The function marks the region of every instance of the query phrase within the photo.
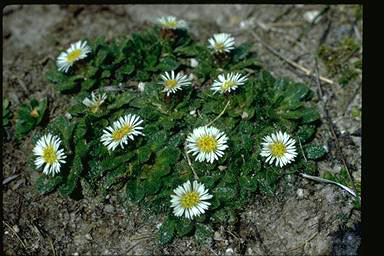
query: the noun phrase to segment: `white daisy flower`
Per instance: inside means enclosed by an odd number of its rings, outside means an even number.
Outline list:
[[[187,144],[186,146],[188,150],[187,153],[193,152],[192,153],[193,156],[197,155],[195,159],[201,162],[205,160],[208,162],[213,163],[214,160],[218,160],[218,158],[224,155],[223,151],[228,147],[226,143],[228,139],[224,132],[221,131],[214,127],[201,126],[203,127],[195,128],[193,131],[187,138]]]
[[[34,162],[37,168],[39,168],[45,164],[43,171],[44,174],[53,176],[60,172],[61,163],[65,163],[66,155],[64,153],[64,149],[59,149],[61,141],[59,137],[49,133],[43,136],[37,141],[36,145],[33,150],[33,152],[37,157]]]
[[[222,94],[226,92],[231,92],[229,91],[234,90],[240,85],[242,85],[249,79],[245,76],[243,76],[239,73],[231,73],[229,74],[225,74],[227,75],[222,74],[217,77],[219,78],[215,80],[212,85],[210,89],[214,91],[214,93],[218,92]]]
[[[101,137],[101,141],[106,147],[107,145],[108,150],[114,150],[119,145],[124,148],[123,144],[128,144],[128,139],[134,140],[134,136],[141,135],[145,136],[140,130],[144,129],[139,125],[144,121],[139,119],[141,118],[134,114],[128,114],[122,117],[121,117],[110,126],[103,130],[103,134]]]
[[[288,134],[284,132],[279,131],[268,135],[263,138],[262,146],[262,150],[260,156],[267,157],[266,162],[269,162],[271,165],[275,159],[275,165],[281,167],[293,161],[297,154],[295,145],[295,140],[288,135]]]
[[[172,16],[165,16],[158,19],[158,22],[163,29],[173,29],[171,30],[178,29],[187,29],[187,22],[183,20],[177,20],[176,17]]]
[[[70,48],[60,54],[57,59],[57,63],[58,69],[59,71],[63,71],[66,73],[68,70],[73,64],[75,62],[86,57],[89,52],[90,54],[91,50],[92,49],[88,46],[86,41],[78,41],[78,42],[71,44]]]
[[[208,47],[212,49],[213,49],[214,52],[222,53],[223,52],[230,52],[230,50],[234,49],[235,41],[234,37],[227,33],[220,33],[218,34],[214,34],[212,38],[208,39],[209,45]]]
[[[192,184],[189,180],[183,184],[179,186],[173,191],[176,195],[171,195],[171,201],[174,215],[178,217],[182,216],[184,214],[185,217],[189,219],[193,219],[194,217],[204,213],[207,210],[210,203],[205,201],[213,197],[208,192],[204,185],[195,180]]]
[[[187,86],[191,85],[191,79],[189,78],[181,72],[176,75],[176,78],[173,70],[171,73],[165,72],[165,75],[160,75],[163,80],[163,82],[158,83],[164,85],[164,89],[161,91],[167,93],[168,97],[170,93],[174,93],[178,90],[182,90],[181,86]]]
[[[96,95],[93,91],[91,94],[91,98],[90,100],[87,96],[82,102],[83,104],[89,108],[90,108],[93,113],[95,113],[97,112],[99,108],[106,99],[107,97],[106,93],[100,94],[100,93]]]

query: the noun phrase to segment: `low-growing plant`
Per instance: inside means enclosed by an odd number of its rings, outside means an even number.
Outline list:
[[[45,130],[32,138],[35,145],[46,133],[59,137],[58,144],[65,156],[60,164],[60,171],[55,175],[41,175],[36,182],[37,190],[43,194],[58,190],[63,197],[78,197],[79,193],[103,198],[112,191],[123,191],[125,200],[136,202],[157,214],[161,213],[169,215],[159,229],[160,243],[168,243],[175,236],[194,235],[198,242],[203,242],[212,235],[214,224],[234,225],[238,220],[238,212],[258,193],[273,195],[280,177],[289,173],[302,172],[313,174],[316,170],[316,163],[324,154],[320,147],[311,144],[320,117],[315,107],[310,101],[313,93],[306,85],[273,76],[261,66],[250,42],[243,43],[223,55],[214,54],[206,42],[197,42],[184,30],[168,30],[155,26],[122,38],[107,42],[101,39],[89,43],[91,54],[72,65],[67,72],[59,71],[53,63],[47,77],[61,93],[75,93],[74,101],[68,112],[71,117],[59,116],[50,122]],[[209,162],[199,161],[187,150],[187,138],[197,127],[214,126],[228,137],[223,155]],[[175,215],[171,200],[176,188],[189,180],[201,183],[212,197],[208,197],[209,207],[195,218],[187,218]],[[287,132],[296,143],[295,160],[282,166],[270,165],[261,154],[263,138],[277,131]],[[237,72],[247,77],[245,82],[234,90],[215,94],[210,87],[219,75]],[[168,95],[163,91],[164,85],[161,76],[166,71],[182,72],[192,79],[190,85]],[[97,91],[101,97],[93,99],[98,104],[96,109],[84,103],[84,99]],[[120,144],[108,151],[108,137],[121,139]],[[122,136],[135,129],[141,132],[124,142]],[[34,154],[30,159],[31,167],[37,170],[38,158]],[[120,119],[129,114],[131,119],[125,123]],[[198,63],[196,67],[191,67],[191,58]],[[136,85],[143,82],[145,86],[139,90]]]
[[[47,99],[43,99],[40,101],[33,99],[27,103],[20,105],[18,112],[18,119],[16,120],[15,131],[16,138],[20,139],[21,137],[25,135],[32,130],[38,125],[40,124],[44,117],[47,106]]]
[[[352,187],[356,188],[356,195],[357,195],[354,201],[354,206],[357,210],[361,208],[361,202],[359,198],[360,198],[361,194],[361,182],[357,182],[355,181],[353,185],[352,182],[348,174],[348,172],[346,168],[342,168],[339,173],[332,173],[331,171],[327,171],[323,174],[323,178],[329,180],[333,181],[348,187]]]
[[[348,84],[352,81],[356,79],[361,71],[361,58],[352,58],[360,49],[359,44],[351,38],[345,37],[334,47],[324,44],[319,47],[318,54],[319,57],[324,63],[328,73],[333,76],[338,76],[338,83],[343,86]]]
[[[2,127],[8,126],[10,123],[11,116],[11,112],[9,108],[9,100],[6,98],[4,98],[3,100],[3,104],[2,121]]]

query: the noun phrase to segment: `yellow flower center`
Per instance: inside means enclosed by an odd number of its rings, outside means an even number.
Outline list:
[[[99,109],[102,103],[101,100],[98,100],[94,102],[90,109],[92,113],[96,113]]]
[[[133,129],[133,127],[129,124],[127,124],[125,125],[119,129],[115,131],[112,133],[112,137],[115,141],[119,141],[120,140],[125,136],[129,134]]]
[[[57,159],[57,155],[55,150],[52,146],[48,146],[48,147],[44,149],[43,153],[43,157],[46,163],[51,164],[53,164]]]
[[[81,52],[81,50],[79,49],[75,49],[77,50],[74,50],[67,55],[67,61],[69,62],[73,62],[80,56]]]
[[[224,44],[222,43],[216,43],[214,47],[215,47],[215,49],[219,51],[223,51],[224,49]]]
[[[216,139],[211,135],[204,135],[197,140],[197,145],[199,149],[203,152],[207,153],[215,151],[217,148],[218,143]]]
[[[99,106],[101,105],[97,104],[95,105],[92,107],[91,106],[91,111],[92,113],[96,113],[99,109]]]
[[[165,87],[169,89],[172,89],[176,87],[177,83],[177,81],[175,80],[166,80],[164,84]]]
[[[176,27],[177,23],[176,21],[167,21],[169,22],[164,22],[161,24],[165,27]]]
[[[277,143],[274,143],[270,146],[271,152],[273,156],[281,157],[285,154],[286,150],[286,148],[284,144],[280,142],[275,142]]]
[[[195,206],[199,203],[200,199],[199,195],[196,191],[192,191],[184,194],[181,199],[181,205],[183,208],[187,208],[189,209]]]
[[[228,80],[224,82],[221,88],[222,91],[225,91],[232,87],[236,85],[236,82],[232,80]]]
[[[36,118],[40,115],[39,114],[37,110],[39,108],[35,107],[30,113],[31,116],[35,118]]]

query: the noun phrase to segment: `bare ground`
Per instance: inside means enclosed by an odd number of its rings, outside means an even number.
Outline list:
[[[10,99],[12,112],[16,111],[20,103],[33,96],[37,98],[48,97],[50,118],[65,112],[71,98],[60,96],[43,77],[48,60],[57,58],[59,51],[71,43],[84,37],[91,39],[104,35],[108,38],[137,31],[141,26],[152,23],[159,16],[174,15],[190,22],[190,32],[199,40],[206,40],[215,32],[231,32],[239,41],[252,40],[264,66],[278,76],[284,76],[309,85],[313,90],[323,122],[316,135],[315,142],[325,145],[329,151],[325,160],[319,164],[319,176],[326,171],[337,173],[347,166],[356,181],[361,180],[361,121],[356,112],[361,111],[361,73],[345,87],[337,83],[338,74],[329,74],[322,61],[315,58],[321,43],[336,47],[344,37],[353,38],[360,46],[360,51],[346,59],[345,64],[352,58],[362,58],[362,21],[357,14],[357,6],[335,5],[328,7],[321,5],[165,5],[82,6],[34,5],[24,6],[14,5],[3,8],[3,96]],[[280,180],[278,192],[274,197],[257,196],[240,214],[240,222],[234,227],[216,226],[214,237],[204,245],[198,245],[191,236],[175,240],[170,245],[160,246],[154,235],[165,216],[154,216],[134,205],[123,204],[119,193],[103,199],[88,197],[77,201],[63,198],[56,194],[40,196],[33,187],[35,177],[26,164],[26,157],[33,147],[30,142],[34,130],[19,144],[13,139],[11,126],[4,135],[3,150],[3,176],[20,175],[15,179],[3,186],[3,249],[6,255],[36,254],[41,255],[156,254],[190,254],[231,255],[236,254],[259,255],[359,255],[361,236],[361,222],[360,211],[353,209],[353,201],[349,194],[332,185],[313,182],[298,176],[287,176]],[[324,11],[319,21],[312,24],[304,18],[305,14],[313,10]],[[317,79],[317,67],[318,74],[333,81],[333,85]],[[288,58],[299,66],[294,67],[280,58]],[[300,67],[313,71],[309,76]],[[281,56],[273,53],[271,47]]]

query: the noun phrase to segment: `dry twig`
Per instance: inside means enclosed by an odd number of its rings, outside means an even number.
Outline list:
[[[353,195],[359,199],[359,201],[361,200],[359,196],[357,196],[355,184],[351,172],[348,167],[343,153],[337,136],[334,130],[332,121],[329,114],[328,110],[326,107],[328,101],[326,101],[323,108],[324,113],[331,131],[331,134],[336,142],[336,145],[337,149],[340,153],[343,164],[347,172],[352,184],[353,191]],[[320,79],[317,63],[317,60],[316,62],[316,81],[319,88],[320,93],[323,94]],[[336,185],[341,186],[345,187],[337,182]],[[350,194],[352,192],[348,191],[349,188],[346,189]],[[331,183],[335,183],[336,182],[329,182]]]
[[[315,176],[310,175],[303,173],[299,173],[299,175],[305,178],[320,182],[322,182],[336,185],[343,189],[349,193],[353,196],[359,199],[360,201],[360,198],[354,191],[347,187],[339,183],[329,180],[325,179]]]
[[[213,123],[223,115],[226,109],[230,103],[230,101],[229,99],[223,110],[217,117],[206,125],[207,126],[209,126]]]
[[[190,167],[194,175],[194,177],[197,181],[199,178],[193,167],[187,152],[187,148],[185,146],[185,151],[184,155],[187,160],[188,164]]]
[[[251,33],[256,40],[258,41],[271,52],[278,57],[292,66],[300,70],[306,74],[304,75],[316,77],[315,76],[312,70],[307,69],[293,61],[288,59],[280,54],[266,43],[262,40],[260,38],[254,31],[251,31]],[[331,80],[322,76],[319,76],[319,79],[329,84],[333,84],[335,83]]]
[[[16,235],[17,238],[21,243],[26,250],[26,246],[25,244],[15,231],[11,226],[4,221],[3,220],[3,224],[4,224],[11,230],[14,235]]]

